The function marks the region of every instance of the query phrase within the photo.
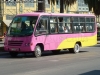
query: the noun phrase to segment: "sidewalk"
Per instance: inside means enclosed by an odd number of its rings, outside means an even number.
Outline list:
[[[100,40],[96,43],[99,44],[100,44]]]

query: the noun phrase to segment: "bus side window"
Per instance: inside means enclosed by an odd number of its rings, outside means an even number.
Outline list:
[[[58,33],[57,22],[57,18],[55,17],[50,17],[50,32],[51,34],[56,33]]]
[[[36,34],[47,34],[48,32],[48,17],[44,17],[40,18],[40,19],[37,25],[36,30]]]
[[[59,25],[58,29],[59,27],[59,31],[61,34],[64,30],[63,23],[59,23],[58,25]]]
[[[93,28],[90,23],[87,27],[86,25],[86,31],[89,32],[93,31]]]
[[[56,26],[55,28],[55,24],[50,24],[50,27],[51,33],[56,33],[57,31]]]

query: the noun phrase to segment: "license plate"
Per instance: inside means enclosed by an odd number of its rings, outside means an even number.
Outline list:
[[[16,51],[18,49],[14,48],[11,48],[11,51]]]

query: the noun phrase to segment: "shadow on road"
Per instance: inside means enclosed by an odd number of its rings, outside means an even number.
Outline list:
[[[42,56],[40,57],[50,56],[54,56],[67,54],[75,54],[73,53],[69,53],[69,51],[65,50],[67,51],[61,51],[61,52],[57,54],[53,54],[51,51],[47,51],[43,52]],[[35,58],[33,54],[34,53],[19,53],[17,57],[13,57],[15,58],[19,58],[17,59],[22,58]],[[0,54],[0,58],[13,58],[9,55],[10,54],[6,52],[4,53],[3,51],[3,55],[1,52]],[[82,53],[87,52],[89,51],[81,51],[78,53]]]
[[[4,47],[2,46],[0,46],[0,52],[4,52]]]
[[[95,70],[81,74],[78,75],[100,75],[100,70]]]
[[[98,44],[94,46],[89,46],[92,47],[100,47],[100,44]]]

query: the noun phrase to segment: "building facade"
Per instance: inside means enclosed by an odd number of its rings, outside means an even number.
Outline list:
[[[39,0],[16,0],[18,1],[14,0],[0,0],[0,36],[3,36],[3,32],[4,34],[7,30],[7,27],[9,27],[9,24],[15,15],[24,13],[29,12],[37,11],[38,7],[36,6],[38,6],[38,2],[37,1]],[[77,0],[75,4],[71,6],[65,8],[64,6],[64,13],[85,13],[83,12],[88,13],[88,9],[87,5],[84,4],[83,0]],[[60,0],[55,0],[55,5],[50,2],[49,4],[48,1],[49,0],[45,0],[45,12],[59,13],[60,11]]]
[[[78,2],[77,6],[78,5],[77,7],[79,12],[89,12],[88,4],[87,6],[84,2],[84,0],[77,0]]]

